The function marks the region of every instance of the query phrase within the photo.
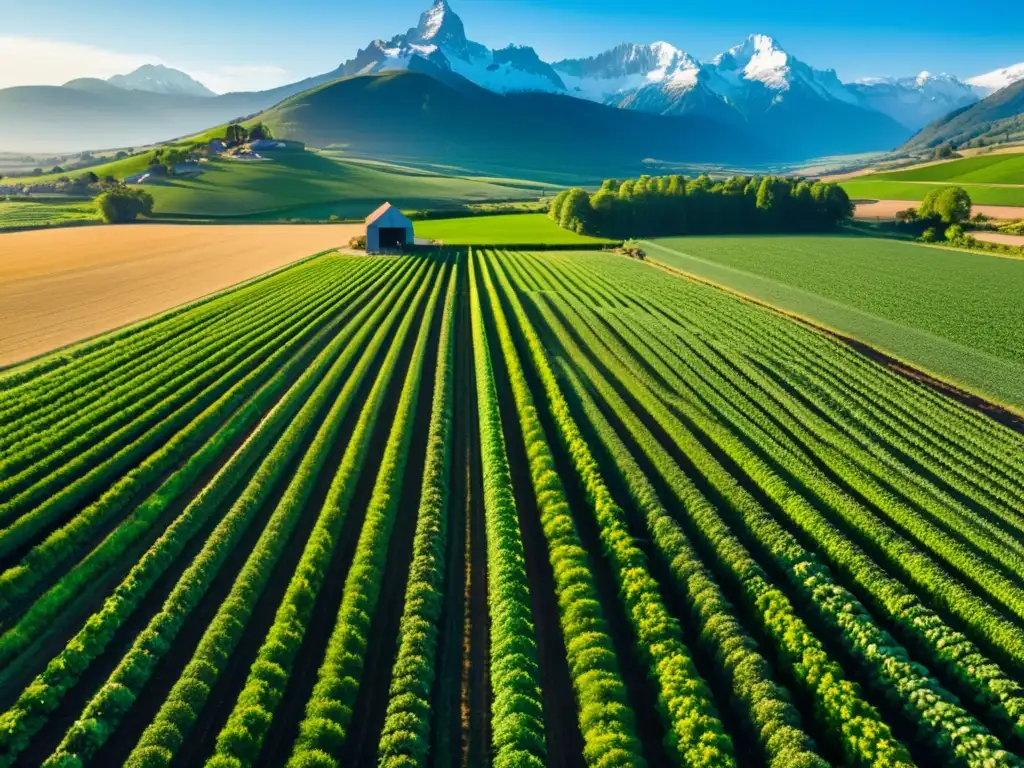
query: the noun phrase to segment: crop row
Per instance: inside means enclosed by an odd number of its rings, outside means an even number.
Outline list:
[[[651,676],[658,681],[663,711],[670,735],[671,754],[691,765],[729,765],[733,763],[733,748],[711,700],[710,692],[698,673],[688,650],[682,641],[681,630],[664,605],[657,583],[647,568],[645,556],[633,540],[624,512],[614,501],[589,446],[580,434],[557,388],[553,372],[546,360],[541,346],[513,292],[505,291],[527,340],[534,364],[547,387],[546,391],[563,443],[590,498],[604,548],[608,554],[619,581],[619,589],[633,623],[640,652],[649,659]]]
[[[997,741],[987,734],[984,728],[956,706],[955,700],[934,682],[899,660],[906,655],[900,650],[893,656],[895,642],[874,627],[866,613],[847,601],[835,585],[825,589],[830,580],[826,572],[814,579],[809,578],[811,571],[803,574],[801,581],[805,586],[819,584],[818,593],[807,596],[823,621],[843,628],[843,639],[853,653],[872,669],[879,684],[890,690],[931,690],[930,694],[908,699],[904,708],[908,715],[933,731],[936,744],[949,741],[960,757],[968,757],[980,764],[994,755],[1004,756]],[[615,371],[631,371],[630,392],[648,391],[644,406],[677,441],[687,434],[686,427],[669,413],[669,409],[651,397],[664,386],[645,373],[644,366],[653,366],[663,381],[674,376],[670,369],[658,363],[659,354],[646,345],[659,345],[666,336],[664,328],[645,327],[642,337],[632,334],[618,312],[617,332],[601,324],[600,343],[593,336],[588,346],[592,351],[604,343],[616,360]],[[681,411],[733,459],[784,510],[809,519],[814,510],[792,492],[782,493],[787,483],[725,429],[710,419],[707,413],[692,406],[700,399],[668,399],[665,403]],[[762,439],[759,445],[780,464],[809,483],[813,482],[812,467],[794,459],[796,446],[787,454],[781,453]],[[716,404],[735,428],[744,421],[728,403],[740,401],[742,395],[732,391],[729,398],[720,399]],[[852,512],[852,507],[824,483],[811,486],[817,489],[819,499]],[[618,335],[646,349],[634,358],[613,340]],[[683,449],[691,459],[702,449],[696,440],[689,440]],[[573,312],[575,330],[587,326],[588,322],[577,307]],[[743,433],[748,440],[758,440],[758,434],[748,427]],[[746,509],[740,518],[748,524],[757,518]],[[819,541],[828,541],[822,528],[814,537]],[[688,382],[700,381],[699,374],[687,378]],[[711,476],[707,469],[701,467],[704,477]]]
[[[509,376],[529,464],[530,474],[555,580],[555,588],[571,677],[580,706],[579,713],[585,756],[589,765],[645,765],[642,749],[636,734],[635,714],[630,706],[588,558],[573,520],[563,483],[556,470],[554,457],[546,437],[498,295],[486,265],[480,259],[478,263]]]
[[[817,747],[804,728],[799,714],[780,685],[774,680],[770,665],[760,654],[756,642],[744,629],[717,583],[677,522],[671,517],[658,498],[657,493],[623,442],[596,408],[570,367],[564,363],[562,371],[571,391],[595,430],[598,444],[602,444],[612,460],[611,465],[629,490],[636,508],[641,511],[648,531],[674,576],[690,607],[706,627],[707,645],[723,650],[715,654],[720,674],[728,680],[733,694],[742,705],[741,717],[748,718],[751,736],[761,741],[761,747],[770,765],[822,766],[827,764],[817,753]],[[681,500],[689,507],[700,507],[706,514],[708,503],[692,485],[682,485]],[[550,390],[555,406],[568,407],[568,399],[552,384]],[[513,289],[503,278],[503,284],[510,296]],[[524,325],[527,335],[536,338],[532,329]]]
[[[448,557],[447,540],[450,511],[456,500],[451,498],[449,481],[452,465],[451,447],[455,391],[454,358],[456,307],[461,269],[455,265],[450,279],[439,335],[431,414],[413,551],[389,693],[389,702],[378,749],[380,768],[425,768],[430,750],[431,694],[436,674],[438,636],[442,612],[444,576]]]
[[[311,363],[308,354],[300,354],[279,370],[277,379],[294,385],[225,466],[139,560],[99,610],[24,692],[14,706],[0,717],[0,764],[6,764],[27,746],[30,736],[45,724],[48,714],[98,656],[203,524],[229,498],[227,494],[250,467],[258,463],[255,473],[224,515],[147,628],[140,635],[65,740],[73,746],[84,740],[105,741],[140,691],[193,608],[198,604],[260,508],[282,481],[339,386],[373,330],[391,310],[387,302],[396,300],[415,274],[406,268],[404,274],[343,326]],[[307,343],[310,352],[317,346]]]
[[[493,368],[485,327],[476,267],[471,264],[469,276],[472,340],[477,392],[487,550],[488,599],[491,625],[490,659],[493,699],[491,710],[493,765],[497,768],[542,768],[545,764],[546,749],[543,708],[541,698],[536,631],[533,622],[524,553],[503,432]]]
[[[360,352],[359,362],[349,375],[298,466],[288,479],[288,484],[258,540],[216,614],[204,632],[195,652],[179,676],[156,716],[144,732],[128,760],[126,765],[169,765],[194,727],[206,704],[212,687],[217,682],[243,637],[256,604],[266,589],[313,491],[315,478],[322,471],[345,416],[356,403],[361,384],[375,369],[374,363],[396,324],[422,292],[415,287],[431,272],[425,262],[392,290],[391,301],[385,300],[378,308],[387,314],[370,323],[352,341],[351,348]],[[350,444],[354,452],[365,454],[369,431],[353,432]]]

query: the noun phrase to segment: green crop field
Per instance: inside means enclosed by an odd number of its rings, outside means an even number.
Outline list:
[[[574,233],[558,226],[543,213],[480,216],[449,219],[428,220],[416,223],[416,237],[440,241],[447,245],[466,245],[483,243],[493,245],[577,245],[606,243],[611,241]]]
[[[967,183],[1024,185],[1024,154],[1001,153],[975,156],[936,164],[901,170],[872,174],[871,178],[880,180]]]
[[[840,183],[842,187],[853,200],[873,199],[878,200],[905,200],[911,202],[921,201],[929,191],[941,189],[952,185],[948,183],[934,183],[888,180],[872,180],[874,177],[864,177]],[[956,186],[962,186],[969,194],[973,203],[979,205],[1024,206],[1024,186],[992,186],[975,183],[956,182]]]
[[[940,392],[886,369],[832,338],[764,307],[652,266],[601,251],[532,253],[477,248],[401,257],[323,255],[183,308],[0,373],[0,766],[402,767],[625,767],[1020,766],[1024,621],[1024,436]]]
[[[0,231],[12,229],[25,229],[39,227],[68,225],[74,223],[99,222],[98,213],[94,204],[87,202],[64,203],[60,202],[0,202]]]
[[[930,372],[1017,407],[1024,407],[1024,326],[1020,321],[1020,307],[1024,305],[1024,261],[934,248],[890,240],[851,236],[775,236],[767,237],[699,237],[658,240],[649,257],[766,302],[852,336]]]

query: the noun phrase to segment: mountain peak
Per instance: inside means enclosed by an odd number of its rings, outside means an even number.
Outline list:
[[[741,75],[745,80],[758,81],[772,89],[782,89],[787,87],[789,80],[791,57],[778,43],[774,38],[763,34],[752,34],[742,43],[715,58],[713,63],[720,73],[726,74]]]
[[[437,0],[431,7],[422,13],[418,25],[410,36],[415,38],[417,42],[429,44],[465,44],[466,40],[465,29],[462,21],[452,9],[447,0]]]
[[[116,75],[108,78],[107,82],[124,90],[144,91],[168,95],[180,95],[209,97],[217,95],[202,84],[184,72],[159,64],[146,64],[125,75]]]

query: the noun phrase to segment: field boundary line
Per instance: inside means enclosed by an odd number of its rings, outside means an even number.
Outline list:
[[[715,281],[655,260],[646,260],[647,264],[670,274],[712,287],[777,313],[838,341],[900,376],[920,383],[941,394],[947,396],[1019,433],[1024,434],[1024,411],[966,387],[963,383],[950,381],[941,375],[816,320],[776,305]],[[874,316],[854,308],[769,278],[762,278],[768,282],[809,295],[847,310],[878,319]],[[674,254],[682,253],[644,239],[643,244]],[[758,276],[723,265],[713,264],[740,274]],[[940,338],[924,330],[912,329],[936,339]],[[994,357],[980,350],[970,350],[986,357]],[[681,254],[703,262],[714,264],[688,254]]]

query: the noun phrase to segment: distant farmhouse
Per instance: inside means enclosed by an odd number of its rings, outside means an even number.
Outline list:
[[[366,252],[371,254],[403,250],[415,243],[413,222],[389,203],[385,203],[366,219]]]

